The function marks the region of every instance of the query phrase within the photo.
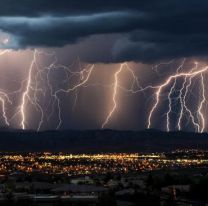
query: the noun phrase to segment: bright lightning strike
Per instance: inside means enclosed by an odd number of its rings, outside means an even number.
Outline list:
[[[32,70],[36,60],[36,55],[37,51],[35,50],[33,59],[30,66],[29,71],[28,78],[27,82],[26,89],[23,93],[22,98],[22,102],[20,108],[22,118],[21,125],[22,129],[24,130],[26,127],[26,116],[25,112],[26,106],[26,99],[29,99],[30,100],[29,92],[31,87]]]
[[[203,98],[202,99],[200,102],[197,113],[201,118],[201,122],[202,122],[201,126],[199,126],[198,125],[198,130],[199,132],[203,132],[204,131],[205,119],[203,114],[202,111],[203,104],[204,104],[206,100],[204,92],[204,85],[203,74],[207,72],[208,70],[208,66],[206,66],[202,68],[197,70],[192,70],[188,72],[180,72],[173,75],[170,75],[161,85],[153,87],[154,88],[156,89],[155,96],[156,96],[156,100],[151,109],[150,110],[148,118],[148,128],[151,128],[152,124],[152,118],[154,114],[155,111],[159,105],[159,103],[161,100],[160,96],[161,96],[163,90],[170,85],[172,81],[176,81],[176,79],[183,78],[185,79],[180,90],[180,98],[181,109],[179,118],[178,123],[178,129],[181,130],[181,121],[183,113],[183,108],[186,108],[189,112],[192,117],[194,124],[199,125],[199,123],[195,123],[193,115],[191,111],[187,109],[186,103],[185,102],[185,98],[187,94],[189,87],[190,87],[192,78],[196,76],[201,76]],[[185,88],[185,84],[187,83],[187,79],[188,77],[190,81],[189,86],[186,86],[186,90]],[[182,94],[183,92],[184,88],[185,90],[184,98],[183,99]],[[167,129],[169,129],[169,121],[168,119],[167,125]],[[169,93],[169,97],[173,90],[172,87]]]
[[[173,106],[172,101],[179,101],[180,107],[178,118],[176,122],[176,126],[179,131],[183,129],[183,119],[187,112],[190,118],[192,123],[197,130],[197,132],[205,132],[205,115],[203,112],[203,108],[206,101],[204,75],[208,70],[208,66],[203,67],[198,69],[198,63],[194,64],[197,65],[189,71],[183,71],[186,60],[185,58],[176,70],[176,73],[167,77],[164,82],[157,86],[153,86],[149,85],[145,87],[141,87],[139,83],[138,79],[131,68],[130,69],[127,63],[121,64],[118,70],[114,74],[114,78],[112,98],[112,106],[106,118],[101,127],[104,128],[108,125],[114,114],[118,106],[119,100],[117,96],[119,88],[126,92],[135,94],[140,92],[144,92],[147,90],[153,90],[153,94],[155,95],[155,101],[153,105],[150,109],[147,119],[147,128],[152,128],[152,122],[154,114],[158,108],[160,103],[162,100],[162,94],[164,90],[170,87],[167,95],[168,99],[168,110],[166,113],[166,130],[170,132],[170,128],[171,122],[170,115],[173,111]],[[202,94],[200,98],[198,108],[196,113],[187,107],[187,99],[188,93],[191,93],[191,88],[193,78],[197,78],[195,77],[200,77],[200,84]],[[133,86],[129,89],[122,87],[120,81],[119,77],[125,68],[132,74],[132,79],[133,85],[136,85],[136,88]],[[176,89],[179,93],[177,97],[172,97]],[[159,73],[158,69],[159,65],[155,68],[157,69],[156,73]],[[174,61],[169,62],[164,64],[170,64]],[[179,90],[175,88],[180,85]]]
[[[97,86],[101,86],[111,92],[112,87],[112,92],[110,100],[112,104],[101,126],[103,128],[109,126],[114,116],[119,105],[119,98],[118,94],[120,90],[136,95],[141,92],[151,92],[155,98],[148,112],[147,119],[147,128],[152,128],[155,115],[161,105],[164,104],[164,92],[167,92],[166,98],[167,106],[167,110],[165,113],[166,130],[170,131],[175,129],[180,130],[184,130],[184,122],[185,118],[189,120],[196,130],[198,132],[204,132],[206,129],[205,107],[207,102],[206,95],[205,75],[208,70],[208,66],[200,67],[198,63],[195,63],[195,67],[189,70],[185,69],[186,58],[182,61],[173,74],[165,74],[167,78],[158,85],[149,85],[142,87],[133,69],[126,63],[120,64],[118,69],[113,74],[113,83],[109,85],[93,84],[91,76],[95,68],[95,65],[89,65],[81,69],[81,63],[80,66],[80,70],[74,71],[68,66],[57,64],[58,60],[55,53],[47,53],[42,51],[34,50],[33,56],[28,71],[27,78],[20,82],[21,86],[19,90],[12,92],[7,92],[3,90],[0,90],[0,103],[2,110],[2,119],[7,126],[10,126],[14,117],[19,116],[20,120],[20,125],[22,129],[28,129],[30,120],[29,115],[31,107],[37,110],[38,114],[37,129],[38,131],[42,129],[44,124],[50,120],[53,115],[57,115],[58,117],[56,129],[60,128],[63,122],[62,117],[63,110],[62,107],[62,94],[67,95],[72,93],[75,98],[74,104],[72,106],[73,109],[78,100],[78,90],[82,87]],[[15,113],[11,118],[7,108],[13,104],[10,95],[15,95],[20,94],[21,100],[15,111]],[[193,100],[193,105],[189,105],[188,101],[193,89],[195,83],[198,85],[198,101],[197,105]],[[60,69],[64,74],[64,78],[62,82],[56,86],[54,86],[53,74]],[[122,86],[121,76],[125,70],[130,75],[131,79],[130,87]],[[44,66],[39,61],[39,57],[42,55],[53,59],[49,65]],[[169,62],[160,64],[153,68],[159,77],[162,79],[163,77],[160,73],[159,67],[162,65],[171,65],[176,60],[172,60]],[[10,52],[10,50],[0,50],[0,56]],[[172,123],[172,113],[177,113],[176,119]],[[48,99],[48,103],[46,108],[44,101],[47,96]],[[176,110],[175,106],[177,103],[179,105]]]
[[[7,103],[12,104],[12,102],[9,97],[7,93],[3,91],[0,91],[0,101],[2,105],[2,109],[3,117],[4,121],[7,126],[11,126],[10,125],[8,118],[6,114],[6,102],[9,102]],[[1,51],[0,52],[0,56],[4,55],[5,54],[10,52],[10,50],[3,50]]]
[[[134,72],[129,66],[127,63],[122,63],[119,68],[114,74],[113,92],[112,96],[112,100],[113,104],[112,107],[105,120],[102,124],[102,129],[106,127],[106,126],[109,122],[113,115],[117,107],[117,97],[118,89],[121,89],[127,92],[134,93],[138,92],[134,90],[134,88],[135,86],[140,89],[143,90],[139,83],[138,79],[134,73]],[[119,84],[119,76],[123,71],[125,69],[131,74],[132,78],[133,79],[132,84],[130,89],[124,88]]]
[[[121,73],[123,69],[125,64],[121,64],[120,69],[119,67],[118,71],[115,72],[114,77],[114,82],[113,95],[112,100],[113,98],[113,106],[107,117],[105,121],[103,122],[102,127],[103,128],[107,125],[114,112],[116,109],[117,105],[116,98],[118,87],[118,77],[120,73]]]
[[[62,123],[61,114],[61,103],[59,97],[58,98],[59,93],[68,93],[76,91],[77,89],[83,86],[88,82],[91,75],[93,71],[94,67],[94,65],[92,65],[89,69],[85,69],[80,72],[79,71],[80,78],[79,82],[72,87],[70,87],[66,89],[59,89],[55,91],[52,95],[55,99],[57,101],[58,109],[59,122],[56,128],[57,129],[59,129]],[[87,73],[85,78],[84,73]]]
[[[35,107],[40,113],[40,119],[38,123],[37,131],[39,131],[44,123],[45,113],[46,113],[43,108],[40,97],[38,97],[41,93],[44,97],[49,90],[49,99],[51,98],[52,106],[53,110],[47,119],[48,121],[53,114],[55,109],[54,108],[55,102],[57,102],[58,112],[58,117],[59,121],[56,129],[60,128],[62,122],[61,113],[61,101],[59,97],[59,93],[68,93],[72,92],[77,91],[77,89],[85,85],[88,81],[91,75],[94,68],[94,64],[88,68],[85,68],[79,72],[74,72],[70,70],[67,66],[61,65],[56,65],[57,59],[54,53],[47,53],[36,50],[34,50],[33,58],[29,67],[27,79],[21,82],[21,89],[12,93],[12,94],[16,93],[20,93],[22,97],[21,98],[21,102],[18,107],[17,111],[12,118],[20,114],[21,118],[21,123],[20,125],[23,130],[27,129],[28,124],[27,119],[28,104]],[[79,76],[79,81],[71,87],[71,86],[66,89],[60,88],[53,91],[53,87],[50,81],[50,76],[52,72],[57,69],[60,69],[65,71],[67,82],[68,84],[72,77]],[[51,56],[54,59],[50,65],[42,68],[38,63],[37,58],[41,55]],[[41,85],[41,81],[47,83],[44,87]],[[5,114],[4,115],[6,124],[8,122]],[[24,87],[25,81],[26,82],[25,89]]]

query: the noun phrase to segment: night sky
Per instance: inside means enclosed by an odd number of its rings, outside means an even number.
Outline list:
[[[207,84],[208,70],[207,66],[208,46],[208,2],[204,0],[115,0],[58,0],[0,0],[0,127],[41,130],[54,129],[95,129],[106,128],[122,130],[142,130],[148,128],[154,128],[166,131],[178,130],[204,132],[208,130],[207,113]]]

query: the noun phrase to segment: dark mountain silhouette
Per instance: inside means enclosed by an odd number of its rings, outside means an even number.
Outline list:
[[[24,152],[31,151],[37,151],[70,152],[74,153],[115,152],[153,152],[157,151],[159,152],[164,151],[164,152],[176,149],[192,148],[197,149],[208,149],[208,134],[204,133],[203,134],[182,132],[163,132],[156,130],[134,131],[126,131],[104,130],[97,130],[75,131],[71,130],[67,131],[48,131],[40,132],[28,131],[14,130],[2,129],[0,132],[0,151],[20,151]]]

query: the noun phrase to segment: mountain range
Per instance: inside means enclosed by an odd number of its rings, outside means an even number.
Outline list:
[[[17,130],[1,129],[0,132],[0,151],[17,152],[40,152],[44,151],[59,152],[78,153],[117,152],[166,152],[177,149],[208,149],[208,134],[204,133],[203,134],[187,132],[169,132],[169,133],[156,130],[132,131],[101,130],[88,130],[80,131],[76,130],[56,131],[45,131],[41,132]]]

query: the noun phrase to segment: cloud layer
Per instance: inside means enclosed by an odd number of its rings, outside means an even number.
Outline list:
[[[91,36],[106,35],[111,35],[114,40],[107,50],[105,49],[106,54],[97,57],[95,50],[91,49],[92,54],[89,61],[112,62],[129,61],[139,61],[149,63],[166,59],[174,58],[198,56],[206,56],[208,52],[208,29],[206,24],[208,21],[208,2],[205,0],[153,0],[133,0],[129,1],[123,0],[105,0],[107,1],[93,0],[84,1],[82,0],[61,0],[57,1],[43,0],[22,0],[18,1],[12,0],[0,0],[0,29],[3,34],[8,34],[10,41],[8,44],[1,44],[1,48],[11,48],[20,49],[30,47],[62,47],[71,44],[79,44],[85,39]],[[105,38],[96,44],[101,49],[105,44]],[[91,58],[94,54],[95,58]]]

